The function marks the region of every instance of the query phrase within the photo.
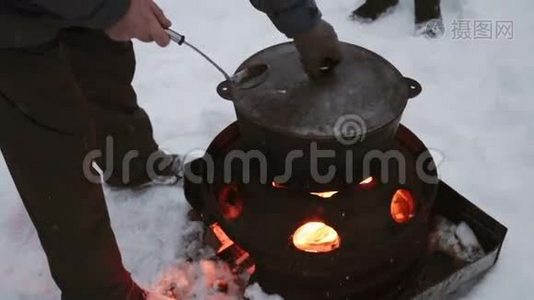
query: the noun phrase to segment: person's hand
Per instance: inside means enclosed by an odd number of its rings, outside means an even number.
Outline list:
[[[159,46],[164,47],[170,43],[169,35],[166,33],[165,29],[170,27],[171,23],[160,8],[156,4],[153,0],[130,0],[130,7],[123,17],[113,25],[105,30],[108,36],[112,39],[118,41],[128,41],[134,38],[138,39],[144,42],[150,42],[155,41]]]
[[[326,73],[336,66],[342,59],[342,54],[340,48],[340,44],[336,33],[334,29],[330,24],[323,20],[322,20],[311,30],[299,35],[295,36],[295,44],[300,54],[302,63],[307,74],[313,78],[317,78]]]

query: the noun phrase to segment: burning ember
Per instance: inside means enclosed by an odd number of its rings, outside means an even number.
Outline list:
[[[340,247],[340,239],[336,231],[331,227],[321,222],[309,222],[298,228],[295,232],[292,239],[296,248],[303,251],[313,253],[324,253],[332,251]]]
[[[251,275],[255,272],[255,265],[253,261],[250,257],[250,254],[241,248],[232,241],[224,231],[218,223],[213,223],[210,227],[213,234],[219,243],[219,246],[215,248],[217,248],[217,254],[221,256],[231,257],[232,264],[230,264],[231,269],[235,274],[239,274],[245,272]]]
[[[155,293],[160,295],[164,295],[170,299],[194,299],[217,300],[230,300],[237,299],[242,292],[242,287],[239,279],[231,271],[225,263],[219,261],[207,260],[202,260],[197,262],[181,262],[177,263],[165,271],[159,281],[151,288]]]
[[[217,223],[216,223],[212,225],[211,224],[211,228],[216,237],[220,243],[221,244],[219,248],[217,249],[217,253],[220,253],[232,246],[234,245],[234,242],[231,240]]]
[[[415,201],[413,196],[411,192],[405,189],[399,189],[393,196],[391,204],[391,215],[395,222],[401,224],[405,224],[409,222],[415,215]]]

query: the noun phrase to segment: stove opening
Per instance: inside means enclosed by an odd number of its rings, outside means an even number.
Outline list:
[[[398,189],[393,196],[391,203],[391,215],[393,219],[396,223],[403,224],[408,223],[411,219],[415,217],[415,202],[414,198],[412,194],[409,190],[405,189]]]
[[[241,214],[243,210],[244,202],[242,196],[240,195],[238,186],[234,184],[229,184],[222,187],[219,191],[218,199],[221,212],[224,217],[229,220],[233,220],[238,218]]]
[[[284,189],[288,188],[284,185],[275,181],[272,181],[271,183],[272,187],[276,188],[277,189]]]
[[[308,222],[297,229],[293,235],[292,240],[295,247],[302,251],[312,253],[324,253],[332,251],[340,247],[340,238],[337,232],[331,227],[321,222]]]
[[[324,199],[328,199],[332,197],[338,193],[340,191],[327,191],[323,192],[310,192],[311,195],[314,195],[320,197]]]
[[[377,183],[374,177],[371,176],[361,181],[358,186],[363,189],[370,189],[376,186],[376,182]]]

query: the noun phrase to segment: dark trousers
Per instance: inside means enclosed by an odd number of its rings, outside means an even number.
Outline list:
[[[121,155],[130,150],[138,150],[139,156],[133,164],[143,165],[143,159],[159,148],[152,138],[152,129],[147,115],[137,104],[136,96],[131,84],[135,66],[135,59],[131,43],[119,43],[111,41],[101,32],[82,29],[65,30],[53,43],[25,49],[0,49],[0,147],[23,202],[35,226],[48,259],[52,276],[62,292],[62,300],[143,300],[142,292],[124,268],[110,223],[101,185],[86,179],[82,162],[89,152],[96,149],[106,150],[104,144],[107,136],[113,136],[115,161],[121,161]],[[141,182],[145,180],[142,168],[132,168],[132,180]],[[120,182],[121,175],[118,167],[110,180]]]
[[[414,0],[416,23],[425,22],[437,17],[440,13],[440,0]],[[386,8],[397,4],[399,0],[366,0],[366,4],[374,5],[379,8]]]

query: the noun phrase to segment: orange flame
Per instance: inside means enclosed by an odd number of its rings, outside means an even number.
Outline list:
[[[297,249],[307,252],[314,253],[323,253],[332,251],[340,247],[340,238],[336,231],[331,227],[321,222],[310,222],[303,225],[296,230],[292,238],[293,243]]]

